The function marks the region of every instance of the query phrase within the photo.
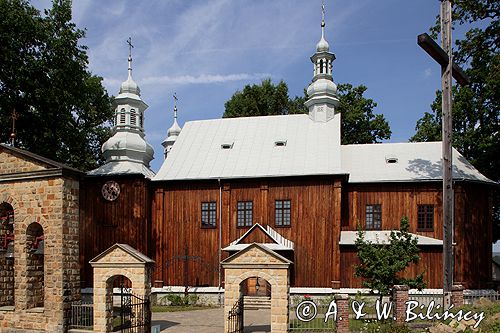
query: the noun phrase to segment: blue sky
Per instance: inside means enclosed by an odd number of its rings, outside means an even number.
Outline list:
[[[86,29],[86,38],[80,42],[88,47],[89,67],[92,72],[104,78],[104,84],[109,94],[116,95],[121,82],[127,78],[127,38],[131,35],[133,43],[133,77],[140,86],[143,100],[149,105],[145,121],[146,138],[153,146],[156,152],[151,168],[157,172],[163,161],[163,148],[160,144],[172,123],[173,93],[177,92],[180,125],[187,121],[222,117],[224,104],[234,92],[269,77],[275,82],[283,80],[288,84],[290,96],[301,95],[312,79],[312,65],[309,59],[320,37],[321,0],[134,0],[119,0],[107,1],[73,0],[73,19],[77,26]],[[414,134],[416,121],[429,109],[436,90],[440,88],[440,68],[416,43],[416,35],[428,31],[439,11],[440,0],[403,1],[399,0],[326,0],[326,38],[337,58],[334,63],[333,76],[336,83],[364,84],[368,87],[366,96],[377,102],[376,112],[384,115],[389,122],[393,133],[390,142],[405,142]],[[33,0],[33,4],[39,9],[50,7],[50,0]],[[454,31],[454,39],[461,36],[461,29]]]
[[[151,166],[157,172],[163,160],[161,142],[172,122],[173,92],[177,92],[180,124],[190,120],[220,118],[224,111],[224,104],[236,90],[241,90],[246,84],[259,82],[268,76],[275,82],[283,80],[288,84],[290,96],[301,95],[312,79],[312,65],[309,59],[320,36],[321,0],[222,0],[200,1],[193,0],[103,1],[78,0],[73,2],[73,19],[78,26],[86,29],[87,36],[81,43],[88,46],[89,66],[92,72],[104,78],[104,84],[109,94],[116,95],[127,74],[127,38],[131,35],[133,43],[133,77],[141,88],[143,100],[149,105],[146,115],[146,138],[155,147],[155,159]],[[413,135],[416,122],[429,108],[440,85],[440,68],[416,43],[418,33],[427,32],[439,10],[439,0],[408,1],[388,0],[381,1],[369,0],[326,0],[326,37],[337,59],[334,63],[334,81],[338,83],[365,84],[368,88],[366,96],[375,100],[379,104],[375,112],[384,114],[392,129],[392,142],[403,142]],[[50,7],[50,1],[34,2],[37,7]]]

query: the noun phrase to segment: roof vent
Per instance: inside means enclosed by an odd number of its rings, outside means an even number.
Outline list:
[[[275,146],[277,147],[281,147],[286,146],[287,142],[286,140],[279,140],[275,141]]]
[[[387,164],[393,164],[398,163],[398,158],[394,156],[389,156],[385,158]]]
[[[221,149],[232,149],[232,148],[234,144],[235,143],[224,143],[222,144],[221,145]]]

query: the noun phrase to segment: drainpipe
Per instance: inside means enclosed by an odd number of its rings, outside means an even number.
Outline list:
[[[222,278],[221,274],[222,274],[221,268],[222,250],[222,192],[221,181],[219,177],[218,181],[219,187],[219,241],[218,258],[219,262],[218,267],[218,287],[220,292],[221,286],[221,282]]]

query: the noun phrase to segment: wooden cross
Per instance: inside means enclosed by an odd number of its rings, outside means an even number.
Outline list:
[[[422,47],[433,59],[441,65],[442,95],[442,164],[443,174],[443,283],[444,305],[450,305],[450,294],[453,282],[453,202],[452,165],[452,76],[462,85],[469,84],[469,79],[465,74],[457,65],[453,63],[452,52],[452,6],[450,0],[441,0],[441,10],[440,17],[441,27],[442,47],[432,40],[430,36],[426,34],[422,34],[418,36],[418,45]]]

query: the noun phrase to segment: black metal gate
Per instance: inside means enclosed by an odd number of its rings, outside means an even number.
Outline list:
[[[131,293],[130,288],[124,288],[123,285],[120,289],[120,306],[119,313],[117,317],[119,322],[115,327],[114,331],[117,331],[129,333],[149,333],[151,329],[151,320],[150,299],[143,299]]]
[[[243,297],[241,297],[234,305],[230,311],[229,310],[228,319],[228,332],[226,333],[243,333],[244,324],[243,320],[244,310],[243,301]]]

